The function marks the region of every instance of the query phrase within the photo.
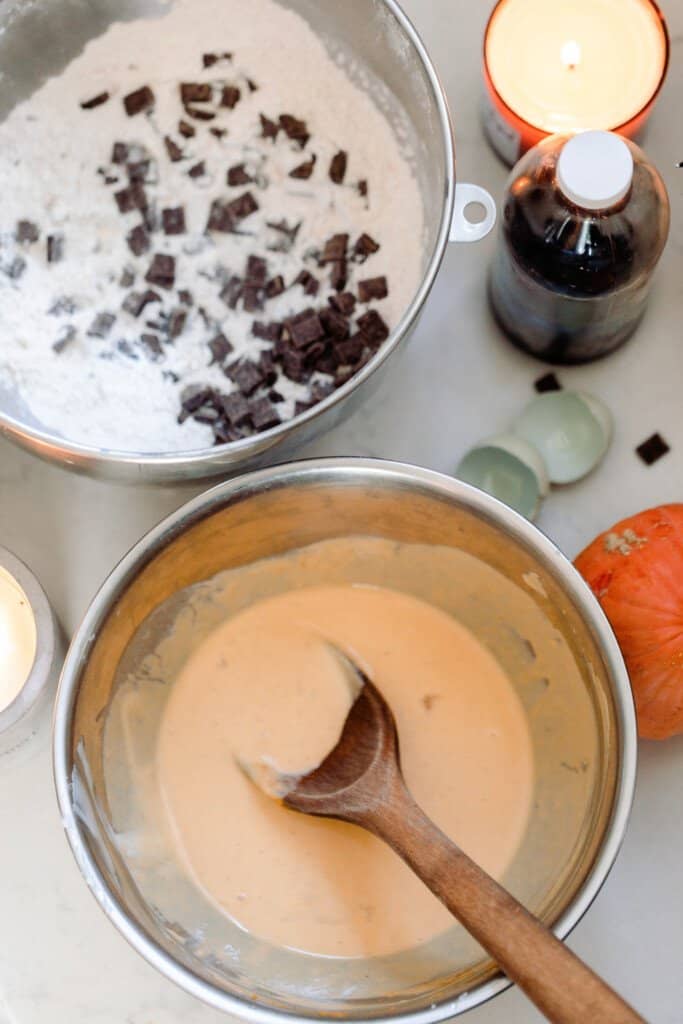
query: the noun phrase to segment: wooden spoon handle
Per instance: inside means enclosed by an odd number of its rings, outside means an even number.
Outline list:
[[[389,844],[496,961],[507,975],[554,1024],[645,1024],[644,1020],[543,925],[441,832],[424,814],[403,786],[398,786],[392,804],[383,803],[363,824]]]

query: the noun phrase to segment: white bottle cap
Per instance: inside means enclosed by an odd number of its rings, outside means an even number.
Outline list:
[[[577,134],[564,145],[557,164],[557,176],[559,188],[572,203],[587,210],[603,210],[616,206],[628,193],[633,183],[634,163],[632,153],[624,139],[613,133],[602,131],[591,131]]]

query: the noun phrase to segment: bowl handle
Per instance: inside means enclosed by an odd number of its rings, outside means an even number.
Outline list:
[[[453,242],[475,242],[480,240],[490,233],[496,222],[497,214],[496,204],[490,193],[481,187],[473,184],[465,183],[456,185],[455,196],[455,204],[449,240]],[[466,215],[467,206],[474,203],[483,206],[485,213],[484,219],[476,223],[468,219]]]

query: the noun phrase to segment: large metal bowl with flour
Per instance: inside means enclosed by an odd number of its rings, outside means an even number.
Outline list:
[[[401,104],[417,143],[416,171],[424,204],[425,229],[421,284],[396,327],[372,359],[347,383],[313,408],[263,433],[216,447],[169,453],[144,453],[89,446],[74,442],[44,427],[30,414],[20,394],[0,378],[0,433],[38,456],[89,475],[122,481],[160,483],[224,475],[282,460],[298,447],[339,423],[366,400],[390,358],[403,346],[415,327],[435,279],[449,241],[475,241],[487,234],[495,222],[495,207],[489,195],[474,185],[456,185],[454,137],[445,94],[429,57],[415,29],[394,0],[279,0],[281,4],[303,16],[332,52],[349,54],[370,83],[380,81]],[[29,5],[17,0],[6,0],[0,11],[0,71],[2,75],[1,120],[78,55],[86,43],[99,36],[116,21],[158,15],[160,7],[145,0],[110,0],[84,5],[81,0],[37,0]],[[477,224],[467,219],[465,212],[471,202],[483,203],[486,218]]]

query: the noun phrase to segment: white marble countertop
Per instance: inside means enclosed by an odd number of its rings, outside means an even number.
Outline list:
[[[224,1018],[192,1000],[143,963],[103,916],[83,883],[62,834],[53,797],[47,735],[28,761],[0,768],[0,1024],[219,1024]],[[554,492],[544,507],[539,524],[571,557],[600,530],[624,515],[666,500],[683,500],[683,303],[681,285],[683,246],[683,156],[683,5],[680,0],[663,0],[673,39],[672,69],[649,132],[646,147],[667,180],[673,204],[673,229],[647,319],[632,343],[600,365],[559,372],[563,384],[592,390],[614,409],[617,427],[614,443],[603,467],[583,484]],[[304,454],[366,454],[393,457],[450,473],[469,444],[500,429],[528,397],[543,368],[502,341],[485,303],[485,271],[496,242],[492,237],[476,247],[452,247],[414,341],[388,377],[373,403]],[[683,817],[680,812],[683,739],[665,744],[642,744],[637,799],[623,851],[599,899],[570,939],[571,945],[623,992],[653,1024],[679,1024],[683,1018]],[[0,541],[29,563],[47,589],[66,628],[72,632],[97,587],[120,556],[151,526],[201,488],[129,490],[75,477],[41,463],[0,440]],[[456,123],[459,179],[476,181],[500,196],[507,172],[484,143],[478,120],[481,38],[491,0],[408,0],[406,7],[422,31],[446,83]],[[467,1017],[471,1024],[530,1024],[541,1017],[513,990]],[[635,457],[634,448],[657,429],[672,444],[672,453],[649,470]]]

